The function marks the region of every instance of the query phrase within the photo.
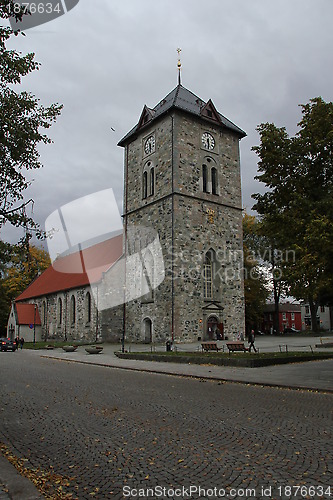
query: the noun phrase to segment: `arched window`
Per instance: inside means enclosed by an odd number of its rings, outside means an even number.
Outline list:
[[[71,296],[70,309],[70,316],[71,324],[74,325],[76,320],[76,303],[74,295]]]
[[[60,326],[62,324],[63,308],[62,300],[59,296],[58,301],[58,325]]]
[[[155,193],[155,168],[152,162],[148,161],[149,162],[146,162],[143,168],[142,181],[142,195],[143,199],[145,199],[149,196],[153,196]]]
[[[147,173],[146,170],[143,174],[143,184],[142,188],[143,192],[143,199],[147,198],[148,182]]]
[[[207,171],[207,167],[206,165],[202,165],[202,169],[203,187],[203,192],[208,192],[208,184]]]
[[[87,292],[86,297],[86,302],[85,306],[86,314],[86,322],[89,323],[91,322],[91,296],[90,292]]]
[[[218,185],[217,170],[214,166],[211,170],[212,188],[212,194],[214,195],[218,195]]]
[[[42,310],[43,319],[43,323],[44,325],[46,324],[47,316],[47,306],[45,301],[43,301]]]
[[[153,196],[154,194],[155,183],[154,174],[154,168],[151,168],[150,173],[150,195]]]
[[[204,298],[207,299],[212,299],[212,290],[213,286],[212,273],[212,256],[210,251],[206,253],[204,263],[203,269],[204,287]]]
[[[143,342],[147,343],[151,343],[152,342],[152,338],[153,328],[152,322],[150,318],[146,318],[143,322]]]

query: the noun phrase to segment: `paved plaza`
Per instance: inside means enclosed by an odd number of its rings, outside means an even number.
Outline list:
[[[332,420],[333,396],[329,393],[226,382],[222,379],[196,378],[128,370],[82,362],[74,363],[58,352],[43,353],[56,359],[44,358],[39,353],[24,351],[16,353],[1,353],[1,369],[2,391],[0,413],[0,441],[17,461],[21,459],[30,477],[44,481],[49,498],[105,499],[112,498],[199,498],[199,487],[201,498],[326,498],[333,497]],[[37,498],[38,491],[30,492],[0,497],[27,500]],[[106,355],[86,356],[91,362],[104,364]],[[3,469],[0,461],[0,482],[4,484]]]

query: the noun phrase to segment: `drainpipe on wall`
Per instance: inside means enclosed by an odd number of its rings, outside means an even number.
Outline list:
[[[99,316],[98,312],[99,312],[98,306],[99,298],[98,293],[99,291],[98,286],[97,284],[96,290],[97,294],[96,292],[96,327],[95,340],[97,343],[98,335],[98,324]]]
[[[128,199],[128,164],[129,146],[128,143],[126,147],[125,178],[125,202],[124,211],[125,213],[123,217],[123,235],[124,241],[123,239],[124,257],[124,274],[123,297],[123,325],[122,340],[121,338],[122,344],[122,353],[126,352],[125,351],[125,340],[126,318],[126,275],[127,269],[126,265],[127,257],[127,240],[126,242],[127,234],[127,221]]]
[[[47,341],[48,325],[48,316],[49,310],[48,297],[46,297],[46,316],[45,333],[45,342]]]
[[[171,192],[172,199],[172,236],[171,234],[172,240],[172,252],[171,256],[172,262],[172,275],[171,280],[172,288],[171,293],[172,305],[171,303],[172,309],[172,335],[171,340],[173,345],[174,341],[174,118],[175,117],[171,116],[172,124],[172,179],[172,194]]]
[[[34,328],[33,337],[33,343],[35,347],[36,337],[36,312],[37,306],[38,305],[34,304],[34,321],[33,330]]]

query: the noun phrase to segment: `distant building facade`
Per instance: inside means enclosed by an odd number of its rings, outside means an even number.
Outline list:
[[[317,326],[321,329],[327,331],[333,331],[333,308],[326,306],[319,306],[317,312]],[[302,326],[302,330],[311,330],[312,328],[311,316],[310,307],[307,302],[302,302],[301,307]]]
[[[302,329],[301,310],[300,304],[281,303],[279,306],[279,332],[274,332],[275,318],[275,304],[266,304],[264,310],[263,319],[261,327],[262,332],[266,334],[282,333],[288,328],[292,328],[299,331]]]
[[[25,341],[30,342],[38,341],[42,340],[42,332],[41,321],[38,308],[36,304],[13,302],[7,326],[7,336],[13,340],[18,337],[20,338],[24,338]]]

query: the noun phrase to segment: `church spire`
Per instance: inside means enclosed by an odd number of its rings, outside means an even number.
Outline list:
[[[177,63],[178,69],[178,85],[181,85],[181,62],[180,58],[181,48],[177,48],[178,56],[178,65]]]

